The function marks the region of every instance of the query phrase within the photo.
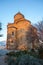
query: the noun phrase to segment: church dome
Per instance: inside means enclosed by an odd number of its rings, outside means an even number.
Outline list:
[[[19,12],[14,16],[14,20],[16,21],[21,19],[24,18],[24,15]]]

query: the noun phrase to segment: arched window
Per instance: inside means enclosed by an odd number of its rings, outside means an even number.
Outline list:
[[[10,42],[13,43],[13,40]]]
[[[14,32],[12,32],[12,35],[14,35]]]

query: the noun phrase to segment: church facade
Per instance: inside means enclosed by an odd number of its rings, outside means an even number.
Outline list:
[[[31,25],[31,22],[29,20],[25,19],[24,15],[19,12],[20,13],[17,13],[14,17],[14,23],[9,23],[7,26],[7,40],[6,47],[7,49],[16,50],[23,50],[27,49],[25,50],[32,48],[32,43],[29,42],[29,39],[32,39],[30,38],[31,36],[31,32],[32,34],[31,30],[32,28],[35,32],[35,34],[37,33],[37,29]],[[34,33],[33,35],[35,36]],[[33,46],[34,48],[34,43]],[[36,35],[36,36],[37,36],[38,35]],[[29,36],[30,36],[30,37],[29,38]]]

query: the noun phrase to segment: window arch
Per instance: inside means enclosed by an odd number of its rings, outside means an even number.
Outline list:
[[[14,32],[12,32],[12,35],[14,35]]]

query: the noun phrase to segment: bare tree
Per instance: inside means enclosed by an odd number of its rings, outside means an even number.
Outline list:
[[[2,24],[0,22],[0,32],[2,29]]]
[[[38,30],[39,39],[43,41],[43,20],[41,21],[36,24],[36,26]]]
[[[2,23],[0,21],[0,33],[2,29]],[[2,34],[0,34],[0,37],[2,37]]]

